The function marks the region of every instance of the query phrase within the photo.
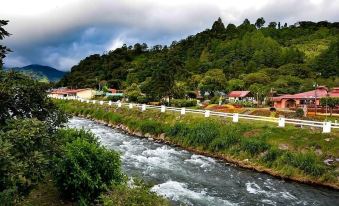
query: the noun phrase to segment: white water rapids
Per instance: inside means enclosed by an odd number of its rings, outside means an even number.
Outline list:
[[[334,190],[319,188],[297,183],[284,181],[271,176],[239,168],[209,157],[194,154],[185,150],[154,142],[147,139],[142,139],[124,134],[119,131],[94,122],[86,119],[76,118],[71,118],[67,126],[74,128],[83,128],[89,130],[98,136],[101,143],[106,147],[120,152],[122,157],[123,169],[128,176],[136,176],[154,184],[152,191],[164,196],[171,200],[174,205],[202,205],[211,206],[234,205],[327,205],[333,206],[339,205],[339,192]]]

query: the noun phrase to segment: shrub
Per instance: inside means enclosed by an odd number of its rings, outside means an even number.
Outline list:
[[[62,146],[72,142],[79,139],[87,141],[87,142],[99,145],[98,140],[98,138],[92,133],[88,131],[81,129],[81,130],[69,128],[66,129],[62,128],[58,130],[56,134],[56,139],[59,141],[59,145]]]
[[[177,122],[170,128],[169,129],[166,134],[167,135],[171,137],[185,137],[189,135],[190,131],[191,131],[189,126],[186,124],[178,122]]]
[[[315,154],[311,153],[302,154],[302,153],[297,154],[293,154],[289,152],[286,152],[283,156],[282,158],[284,163],[298,168],[302,170],[307,174],[314,176],[320,176],[324,173],[325,169],[322,165],[318,164],[317,157],[316,158]]]
[[[54,147],[56,145],[55,138],[50,133],[49,126],[42,122],[35,119],[20,119],[8,121],[8,125],[1,128],[0,133],[0,199],[4,205],[10,205],[17,200],[17,198],[23,195],[27,195],[34,186],[38,184],[40,180],[42,180],[47,172],[51,162],[49,160],[50,156],[53,155]]]
[[[111,151],[82,139],[79,139],[67,144],[64,148],[63,154],[55,160],[55,166],[54,177],[56,185],[61,193],[65,198],[75,200],[85,204],[91,202],[99,196],[101,192],[106,191],[111,184],[120,184],[123,180],[123,175],[121,171],[121,161],[118,153]]]
[[[149,102],[149,98],[148,98],[145,96],[138,96],[137,99],[137,103],[144,104],[145,104]]]
[[[194,126],[190,132],[187,137],[187,143],[190,144],[197,146],[199,146],[208,147],[209,145],[212,141],[220,136],[219,125],[215,122],[199,122]]]
[[[134,206],[162,206],[170,205],[170,203],[165,199],[159,196],[155,193],[150,191],[150,186],[143,183],[140,181],[136,183],[135,182],[132,188],[130,188],[126,185],[121,185],[110,188],[112,189],[108,193],[100,196],[100,203],[104,206],[123,206],[127,205]]]
[[[249,138],[243,138],[241,142],[241,149],[242,149],[247,152],[251,154],[251,155],[255,155],[260,153],[268,149],[269,147],[270,146],[266,143],[260,140],[252,138],[248,139]]]
[[[210,149],[213,151],[220,151],[226,149],[227,149],[233,145],[234,145],[240,142],[239,134],[235,132],[230,131],[230,132],[225,134],[221,137],[213,140],[213,141],[210,146]]]
[[[197,105],[197,101],[195,100],[178,99],[177,99],[174,99],[170,101],[171,106],[178,107],[192,107]]]
[[[118,102],[116,101],[121,101],[123,98],[123,96],[107,96],[107,100],[109,101]]]
[[[220,96],[215,96],[211,98],[210,103],[211,104],[219,104]]]
[[[156,121],[148,120],[144,120],[146,121],[141,121],[139,125],[141,132],[146,133],[155,134],[159,134],[163,132],[161,123],[160,123]]]
[[[274,161],[282,154],[282,151],[276,148],[270,148],[267,152],[263,157],[262,160],[267,164],[270,166],[271,166]]]
[[[304,109],[298,108],[295,113],[296,117],[300,118],[304,116],[304,111],[302,110]]]

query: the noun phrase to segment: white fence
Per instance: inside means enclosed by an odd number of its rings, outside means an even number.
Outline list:
[[[105,104],[110,106],[115,105],[118,107],[127,107],[130,109],[137,108],[142,111],[146,111],[148,109],[156,109],[162,112],[171,111],[178,112],[182,115],[185,115],[187,113],[191,113],[202,114],[207,118],[211,116],[216,116],[228,118],[231,118],[233,122],[237,122],[241,119],[260,121],[268,122],[277,123],[278,127],[285,127],[286,124],[298,125],[301,127],[306,126],[311,127],[322,128],[323,133],[330,133],[332,129],[339,129],[339,123],[335,122],[335,123],[328,121],[327,122],[303,120],[299,119],[293,119],[282,117],[277,118],[243,114],[235,113],[215,112],[215,111],[195,109],[181,108],[176,107],[156,106],[143,104],[127,103],[116,102],[106,101],[86,100],[78,98],[70,98],[60,97],[56,99],[75,100],[88,103],[104,105]]]

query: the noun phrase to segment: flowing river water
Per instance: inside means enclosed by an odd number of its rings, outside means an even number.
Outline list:
[[[124,134],[119,131],[90,120],[75,117],[69,120],[68,126],[72,128],[83,128],[91,131],[97,136],[102,144],[106,147],[120,152],[122,157],[123,169],[127,175],[141,178],[154,184],[152,191],[164,196],[171,200],[174,205],[204,205],[209,206],[238,205],[320,205],[339,206],[339,193],[338,191],[291,182],[287,182],[268,175],[236,167],[215,159],[191,153],[180,148],[172,147],[167,145],[156,143],[147,139],[143,139]]]

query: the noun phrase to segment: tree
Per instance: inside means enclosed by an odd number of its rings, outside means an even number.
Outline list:
[[[326,106],[330,108],[330,116],[332,116],[333,110],[336,106],[339,106],[339,98],[337,97],[324,97],[320,99],[320,103],[321,105],[326,107]]]
[[[211,31],[217,33],[223,33],[225,31],[225,27],[220,17],[219,16],[218,20],[213,23]]]
[[[9,21],[5,20],[0,20],[0,40],[2,40],[6,37],[10,36],[10,33],[9,33],[2,27],[7,25]],[[5,46],[1,45],[0,46],[0,69],[2,68],[3,64],[3,59],[5,58],[7,53],[10,52],[11,52],[11,50]]]
[[[254,95],[258,103],[258,105],[261,105],[263,100],[264,100],[268,93],[269,89],[269,88],[262,84],[254,83],[256,84],[252,84],[249,88],[250,92]]]
[[[259,18],[258,18],[255,23],[255,25],[259,30],[265,23],[265,21],[263,17]]]
[[[227,90],[229,91],[240,90],[244,89],[245,85],[245,82],[243,80],[239,79],[232,79],[228,81],[227,84]]]
[[[135,83],[134,83],[131,85],[127,88],[126,87],[125,94],[127,98],[128,96],[128,100],[131,102],[135,102],[140,95],[141,97],[141,90],[137,84]]]
[[[274,30],[277,26],[277,23],[275,22],[270,22],[268,26],[270,28],[274,28]]]
[[[12,71],[8,72],[0,71],[0,126],[6,124],[6,121],[10,119],[27,118],[35,118],[41,121],[44,121],[49,124],[51,129],[61,125],[67,121],[66,115],[51,101],[47,96],[46,90],[48,89],[46,84],[38,82],[20,73]]]
[[[214,93],[218,91],[222,91],[225,89],[226,85],[226,79],[225,75],[221,69],[212,69],[208,71],[207,71],[201,81],[199,85],[199,88],[204,92],[208,92],[212,95],[210,96],[214,96]]]
[[[314,71],[321,73],[321,76],[326,78],[336,76],[338,76],[339,72],[339,38],[337,38],[336,41],[332,42],[327,50],[326,50],[317,57],[313,65]]]

